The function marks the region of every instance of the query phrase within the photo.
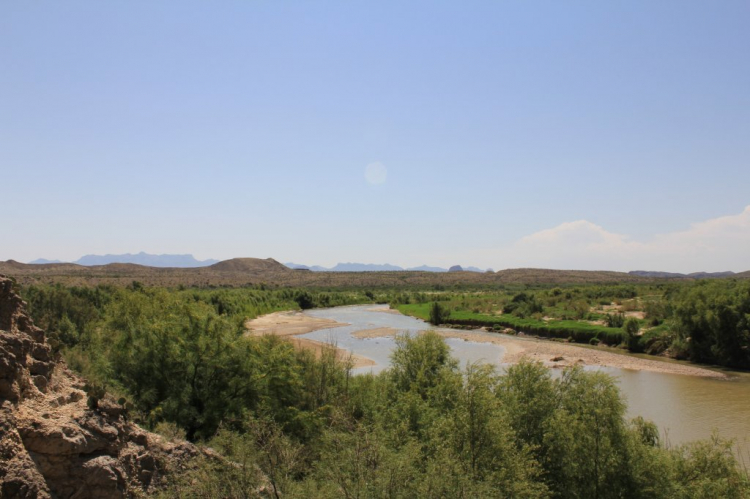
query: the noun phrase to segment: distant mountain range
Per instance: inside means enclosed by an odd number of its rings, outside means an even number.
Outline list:
[[[219,262],[212,259],[201,261],[196,259],[190,254],[167,254],[157,255],[141,252],[137,254],[126,254],[114,255],[110,254],[104,255],[86,255],[72,263],[85,266],[89,266],[106,265],[112,263],[128,263],[154,267],[188,268],[209,266]],[[41,258],[28,263],[38,264],[65,263],[58,260],[49,260]]]
[[[72,263],[84,266],[96,266],[117,263],[124,263],[163,268],[190,268],[207,267],[219,263],[217,259],[197,260],[192,254],[164,254],[158,255],[141,252],[136,254],[102,255],[86,255],[73,262],[66,262],[41,258],[28,263],[31,264],[53,264]],[[493,272],[492,269],[481,269],[473,266],[463,267],[459,265],[453,265],[450,269],[425,265],[407,268],[389,264],[340,263],[330,268],[315,265],[311,266],[289,262],[282,265],[288,268],[309,270],[315,272],[375,272],[398,271],[417,271],[439,273],[468,271],[478,273]],[[648,278],[679,279],[705,279],[735,277],[740,278],[750,277],[750,271],[738,274],[731,271],[719,272],[711,272],[677,273],[671,272],[635,270],[628,273],[633,276]]]
[[[317,272],[364,272],[387,271],[414,271],[437,272],[448,272],[448,269],[424,265],[417,267],[405,268],[389,264],[338,263],[336,266],[329,268],[315,265],[311,266],[289,262],[284,264],[288,267],[294,269],[310,270]],[[485,272],[486,270],[475,267],[471,267],[461,268],[461,266],[453,266],[459,270],[478,272]]]
[[[642,277],[655,278],[673,278],[678,279],[687,278],[696,279],[719,278],[723,278],[730,277],[737,274],[731,271],[707,273],[709,272],[697,272],[688,274],[657,271],[644,271],[638,270],[629,272],[629,274]]]

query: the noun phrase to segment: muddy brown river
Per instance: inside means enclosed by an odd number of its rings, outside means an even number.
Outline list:
[[[632,417],[639,415],[656,423],[661,431],[663,440],[673,445],[710,437],[715,430],[721,436],[735,439],[739,456],[750,466],[750,373],[729,373],[729,379],[720,379],[613,368],[589,366],[585,369],[597,369],[615,377],[628,404],[628,414]],[[390,328],[411,333],[435,328],[429,324],[411,317],[379,311],[371,305],[312,310],[304,313],[312,316],[331,319],[350,325],[342,327],[317,331],[300,336],[316,340],[332,342],[339,347],[375,361],[376,366],[358,369],[355,373],[378,372],[388,367],[390,354],[396,344],[392,337],[358,338],[352,336],[353,332],[377,328]],[[505,349],[498,345],[447,338],[447,342],[456,358],[464,365],[470,362],[485,362],[504,367],[502,360]]]

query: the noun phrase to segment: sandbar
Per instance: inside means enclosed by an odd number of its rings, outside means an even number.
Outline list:
[[[351,362],[351,368],[369,367],[376,364],[373,360],[353,353],[329,343],[303,338],[298,338],[294,336],[310,333],[314,331],[339,327],[349,325],[330,319],[313,317],[297,311],[290,312],[278,312],[266,315],[247,321],[245,326],[248,331],[246,334],[253,337],[271,334],[284,337],[291,341],[295,347],[312,351],[317,358],[321,358],[324,348],[335,348],[337,359],[344,362]]]
[[[573,344],[533,338],[517,338],[505,335],[473,331],[439,329],[438,333],[445,337],[464,339],[468,341],[492,343],[502,347],[506,350],[499,361],[504,364],[516,364],[524,359],[541,362],[548,367],[559,368],[576,364],[665,373],[717,378],[727,378],[723,373],[695,366],[674,362],[647,359],[604,350],[604,347],[590,348]]]

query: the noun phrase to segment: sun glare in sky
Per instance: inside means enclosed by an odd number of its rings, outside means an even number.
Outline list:
[[[385,183],[387,179],[387,169],[382,163],[378,162],[374,162],[367,165],[365,169],[365,177],[368,183],[372,185],[377,185]]]

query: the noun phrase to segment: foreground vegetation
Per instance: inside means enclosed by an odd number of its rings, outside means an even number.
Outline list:
[[[526,290],[526,300],[513,300],[520,290],[454,294],[443,291],[395,292],[272,290],[258,288],[211,290],[146,288],[136,283],[127,288],[30,287],[22,290],[35,321],[47,330],[59,353],[90,380],[89,392],[92,405],[105,389],[119,397],[133,419],[164,434],[209,445],[219,456],[198,458],[187,470],[176,470],[170,488],[159,493],[166,497],[380,497],[741,498],[750,495],[747,473],[737,464],[729,443],[717,438],[671,449],[661,443],[657,427],[646,421],[625,419],[625,404],[611,377],[572,368],[556,380],[540,364],[522,363],[501,376],[490,366],[475,365],[461,371],[441,337],[429,333],[416,338],[400,337],[392,358],[392,368],[380,374],[351,376],[349,366],[336,360],[333,348],[317,358],[276,337],[248,338],[243,335],[245,319],[276,310],[386,301],[410,305],[443,304],[453,318],[459,304],[473,314],[490,316],[497,307],[561,297],[554,305],[564,315],[568,303],[606,291],[587,288]],[[713,311],[717,305],[742,306],[742,299],[723,301],[721,296],[736,296],[741,290],[708,285],[661,292],[657,304],[675,298],[673,311],[660,320],[686,326],[699,319],[701,310]],[[654,290],[635,290],[635,295],[622,300],[645,299]],[[509,313],[517,319],[541,320],[532,314]],[[543,311],[552,309],[552,300],[542,302]],[[605,292],[627,293],[618,287]]]

